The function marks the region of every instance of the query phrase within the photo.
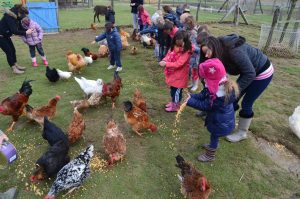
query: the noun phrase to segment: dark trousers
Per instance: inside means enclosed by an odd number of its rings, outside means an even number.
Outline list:
[[[240,117],[247,118],[252,118],[254,114],[253,111],[253,105],[257,98],[262,94],[269,84],[271,82],[273,75],[269,77],[269,78],[261,80],[255,80],[245,89],[241,92],[240,99],[243,95],[244,97],[241,104],[242,108],[240,112],[239,113]],[[236,101],[235,105],[234,103],[235,109],[237,109],[238,105],[238,101]]]
[[[172,102],[175,103],[179,103],[181,101],[182,97],[182,90],[184,89],[180,88],[172,87],[171,85],[170,89],[170,93],[172,98]]]
[[[17,62],[16,55],[16,51],[11,39],[6,37],[1,37],[0,35],[0,48],[5,52],[8,64],[12,67]]]
[[[41,43],[33,46],[29,45],[29,49],[31,57],[32,58],[34,58],[36,56],[35,51],[36,48],[38,52],[41,56],[45,56],[44,49],[43,51],[42,44]]]
[[[121,51],[115,50],[111,51],[110,52],[110,63],[111,65],[115,65],[115,63],[117,67],[122,67],[121,60],[120,61],[121,56],[120,58],[121,54]]]
[[[163,59],[166,55],[168,51],[168,50],[165,46],[161,45],[159,45],[159,59],[162,60],[163,60]]]

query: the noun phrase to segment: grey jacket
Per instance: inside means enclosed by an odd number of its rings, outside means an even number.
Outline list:
[[[231,34],[223,37],[218,37],[223,47],[223,54],[222,61],[225,67],[227,72],[231,75],[239,75],[237,82],[241,91],[247,88],[255,78],[255,77],[266,69],[270,64],[268,58],[261,50],[254,47],[246,43],[246,39],[242,37],[235,34]]]

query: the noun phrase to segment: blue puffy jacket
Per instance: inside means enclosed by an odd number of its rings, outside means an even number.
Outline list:
[[[198,94],[192,94],[190,99],[188,100],[187,105],[196,109],[207,112],[207,116],[205,120],[205,125],[210,133],[212,133],[217,136],[225,136],[229,134],[234,130],[235,126],[235,115],[233,105],[234,100],[235,102],[235,97],[234,93],[230,96],[227,103],[225,105],[225,97],[217,97],[213,102],[209,92],[207,88],[205,88]]]
[[[116,51],[114,50],[121,51],[122,49],[122,45],[120,35],[116,28],[114,28],[110,33],[106,32],[96,37],[95,41],[98,42],[104,39],[108,40],[107,41],[108,47],[110,51]]]
[[[170,11],[172,12],[166,14],[164,17],[164,19],[167,19],[174,23],[175,26],[179,28],[182,28],[183,27],[182,24],[181,24],[179,19],[174,11]]]

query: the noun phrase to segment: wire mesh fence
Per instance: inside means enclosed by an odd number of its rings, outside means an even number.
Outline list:
[[[290,23],[289,27],[295,27],[293,28],[289,28],[284,31],[284,23],[282,22],[283,23],[278,23],[273,32],[272,38],[270,43],[267,49],[265,49],[268,38],[270,33],[271,27],[270,25],[266,25],[266,24],[261,25],[261,30],[259,42],[258,47],[265,50],[267,54],[274,56],[283,57],[289,57],[294,55],[299,52],[298,51],[300,42],[300,29],[296,27],[297,22],[291,23]]]

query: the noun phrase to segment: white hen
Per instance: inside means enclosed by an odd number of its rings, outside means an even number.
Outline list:
[[[74,77],[76,82],[78,83],[80,87],[86,95],[90,95],[96,93],[102,93],[103,83],[102,79],[92,80],[88,80],[82,76],[81,79]]]
[[[68,79],[72,76],[72,72],[68,72],[62,71],[58,69],[56,69],[58,73],[58,75],[59,75],[61,79]]]
[[[90,55],[90,57],[85,56],[84,59],[85,62],[88,66],[88,64],[92,64],[93,62],[92,55]]]
[[[289,117],[289,125],[291,129],[296,135],[300,140],[300,106],[298,106],[294,111],[293,115]]]

